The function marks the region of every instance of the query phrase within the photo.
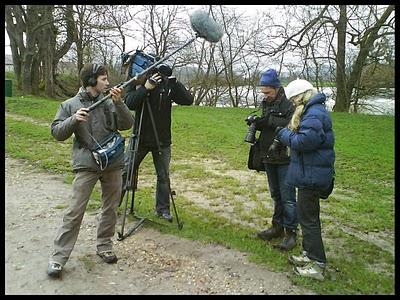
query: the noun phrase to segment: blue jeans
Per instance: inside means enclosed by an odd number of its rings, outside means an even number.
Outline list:
[[[157,176],[157,181],[155,197],[156,199],[156,212],[162,212],[167,210],[169,211],[170,204],[169,199],[170,194],[169,177],[169,168],[171,156],[171,146],[161,146],[161,153],[159,153],[157,147],[148,147],[139,145],[136,157],[135,169],[139,168],[140,164],[149,152],[151,152]],[[129,156],[127,152],[125,155],[125,165],[122,173],[123,177],[123,184],[125,183],[128,169]],[[133,174],[136,172],[133,170]]]
[[[294,186],[290,186],[285,183],[286,176],[288,168],[288,164],[276,164],[264,163],[268,181],[270,193],[272,198],[274,202],[274,211],[272,219],[272,223],[278,224],[286,228],[291,229],[297,229],[298,223],[296,203],[296,195]]]

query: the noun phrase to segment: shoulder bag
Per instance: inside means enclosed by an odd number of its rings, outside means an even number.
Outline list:
[[[260,143],[258,139],[256,139],[255,143],[251,145],[249,151],[248,164],[248,168],[251,170],[261,171],[265,171],[264,163],[262,162],[261,147]]]

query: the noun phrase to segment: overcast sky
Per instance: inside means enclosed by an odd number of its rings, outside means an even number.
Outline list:
[[[272,8],[273,10],[273,6],[269,5],[225,5],[228,7],[234,7],[238,9],[239,11],[244,13],[247,15],[255,15],[263,11],[271,11]],[[11,54],[10,44],[8,36],[6,29],[5,30],[5,54]],[[138,48],[136,47],[138,46],[134,44],[132,40],[130,41],[129,42],[129,38],[128,37],[127,44],[127,50],[134,49]],[[199,8],[202,5],[194,5],[192,6],[188,6],[191,14],[192,10],[190,7],[193,7],[193,11]],[[132,44],[128,43],[132,42]]]

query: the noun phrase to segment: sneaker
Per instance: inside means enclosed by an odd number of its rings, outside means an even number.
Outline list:
[[[169,222],[172,222],[172,218],[173,219],[169,211],[167,210],[163,210],[165,211],[160,212],[162,211],[158,211],[157,214],[160,218],[161,217]]]
[[[308,264],[302,267],[300,266],[294,267],[294,271],[297,275],[305,277],[313,278],[319,280],[324,280],[324,278],[325,264],[319,263],[315,261],[313,261]]]
[[[298,256],[292,255],[288,257],[289,262],[296,266],[303,266],[311,262],[311,259],[308,258],[307,253],[306,251],[303,251],[302,255]]]
[[[109,250],[105,251],[97,252],[97,255],[101,257],[104,262],[109,264],[116,263],[118,260],[117,256],[115,254],[112,250]]]
[[[48,276],[55,278],[56,278],[60,277],[62,270],[63,266],[59,263],[54,261],[49,261],[47,271]]]

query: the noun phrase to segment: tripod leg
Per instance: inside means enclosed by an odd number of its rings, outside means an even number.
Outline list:
[[[130,214],[133,214],[134,208],[134,202],[135,188],[133,188],[132,192],[131,205],[130,210]]]
[[[118,232],[118,240],[122,240],[124,236],[124,230],[126,215],[128,200],[129,195],[129,191],[124,195],[126,196],[125,199],[125,204],[122,223],[121,230],[121,232]]]
[[[118,234],[119,238],[117,239],[121,240],[126,237],[124,235],[124,230],[126,215],[127,208],[128,204],[129,192],[131,189],[133,192],[132,197],[131,210],[133,210],[134,196],[134,191],[135,187],[131,187],[133,186],[134,166],[138,149],[140,137],[140,133],[142,124],[144,108],[144,104],[142,107],[141,114],[139,122],[139,125],[137,129],[137,135],[132,127],[132,135],[129,142],[128,151],[128,155],[129,159],[128,160],[126,176],[122,191],[122,196],[121,195],[120,205],[122,202],[122,197],[125,195],[125,203],[124,212],[121,230]],[[134,172],[137,173],[137,171]]]
[[[179,230],[180,228],[180,231],[183,227],[183,223],[180,222],[179,219],[175,204],[174,200],[173,195],[176,195],[175,191],[171,191],[170,185],[168,182],[169,187],[171,200],[175,216],[176,216],[177,224]],[[169,182],[169,179],[168,180]]]
[[[126,193],[126,176],[123,176],[123,180],[122,184],[121,195],[120,200],[118,206],[119,207],[120,207],[123,201],[125,193]]]

